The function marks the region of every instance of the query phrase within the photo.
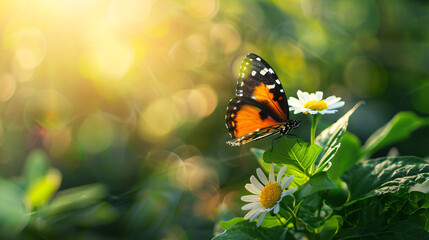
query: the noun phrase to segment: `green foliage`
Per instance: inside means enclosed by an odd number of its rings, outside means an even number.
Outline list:
[[[237,217],[230,220],[226,221],[220,221],[219,223],[221,227],[225,230],[237,223],[243,221],[245,221],[243,217]]]
[[[316,138],[316,144],[312,145],[295,139],[282,138],[279,144],[268,150],[251,149],[264,171],[269,172],[271,162],[275,163],[275,173],[286,163],[287,167],[286,175],[295,175],[294,185],[299,188],[294,194],[281,202],[279,215],[285,221],[278,221],[270,217],[263,227],[274,227],[270,237],[281,238],[287,233],[291,240],[303,238],[302,231],[308,239],[365,239],[369,238],[386,239],[421,239],[429,237],[429,196],[425,187],[429,178],[429,162],[421,158],[410,156],[391,156],[368,160],[363,159],[383,147],[408,137],[411,131],[427,124],[427,120],[410,113],[398,113],[390,122],[375,133],[363,146],[356,136],[346,132],[349,118],[361,103],[359,103],[334,124],[323,131]],[[217,237],[221,239],[265,239],[267,228],[256,228],[255,223],[249,223],[241,218],[236,218],[220,224],[226,231]],[[329,162],[333,163],[329,169]]]
[[[373,236],[383,236],[383,239],[390,239],[387,237],[398,236],[404,237],[407,236],[414,240],[416,236],[428,236],[429,226],[429,195],[419,192],[411,192],[400,195],[393,193],[389,193],[384,195],[372,197],[355,201],[341,209],[338,213],[344,216],[344,225],[337,237],[340,238],[352,235],[356,238],[361,238]],[[413,228],[413,232],[408,230]]]
[[[331,159],[332,165],[329,169],[328,172],[329,177],[335,182],[339,184],[340,182],[340,176],[348,169],[352,166],[358,161],[359,161],[360,151],[361,144],[359,139],[354,135],[352,133],[346,132],[340,142],[341,146],[334,157]]]
[[[217,240],[233,240],[231,239],[238,240],[251,240],[258,239],[262,240],[281,239],[286,239],[286,234],[287,230],[282,227],[278,226],[272,228],[256,227],[256,223],[254,222],[251,223],[247,221],[241,221],[236,223],[230,227],[223,233],[212,239]]]
[[[264,219],[263,224],[262,222],[261,227],[268,228],[270,228],[281,225],[282,223],[287,221],[285,218],[281,217],[280,216],[280,221],[278,216],[266,216]],[[219,223],[221,227],[225,230],[239,222],[246,221],[243,217],[237,217],[227,221],[220,221]]]
[[[401,240],[405,239],[410,240],[416,240],[427,239],[429,236],[427,231],[419,227],[415,224],[407,221],[397,222],[390,224],[382,226],[372,226],[370,225],[366,227],[355,227],[343,229],[335,236],[335,239],[341,240],[344,239],[353,239],[360,240],[369,239],[392,240]]]
[[[316,162],[318,163],[318,170],[323,170],[323,166],[335,155],[341,145],[340,142],[347,129],[348,123],[350,117],[363,102],[359,102],[350,110],[333,124],[329,127],[322,131],[315,139],[315,143],[323,148],[320,155],[318,157]]]
[[[377,159],[365,161],[353,166],[353,167],[343,174],[342,179],[346,182],[349,187],[350,193],[350,201],[356,200],[356,199],[391,193],[408,191],[409,188],[417,184],[425,182],[429,177],[429,163],[422,159],[415,157],[385,157]]]
[[[298,202],[307,197],[320,191],[321,191],[339,188],[334,183],[328,176],[326,172],[321,172],[312,176],[307,182],[300,186],[298,191],[293,195],[295,195]]]
[[[293,182],[293,186],[299,186],[308,181],[312,174],[315,160],[322,149],[321,147],[315,144],[311,145],[299,139],[289,139],[284,137],[280,140],[279,144],[272,149],[268,150],[264,152],[263,159],[267,164],[272,162],[280,164],[286,164],[288,167],[286,171],[286,176],[294,175],[295,177]]]
[[[48,158],[47,153],[40,149],[34,149],[36,150],[31,151],[27,157],[26,163],[24,167],[24,171],[23,173],[25,180],[25,181],[27,188],[33,183],[44,176],[48,170],[49,166]]]
[[[7,181],[0,179],[0,194],[1,198],[0,205],[0,238],[7,239],[14,235],[19,233],[27,224],[30,218],[30,214],[31,204],[28,198],[25,194],[25,192],[16,185]]]
[[[369,155],[384,147],[397,142],[405,139],[409,137],[413,131],[422,126],[429,125],[429,119],[427,118],[418,117],[417,115],[411,112],[399,112],[394,118],[381,128],[376,131],[372,136],[370,136],[362,148],[363,154]]]

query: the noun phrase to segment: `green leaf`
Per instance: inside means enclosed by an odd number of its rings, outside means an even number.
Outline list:
[[[46,203],[53,195],[57,191],[61,184],[62,175],[60,171],[56,169],[52,168],[46,173],[46,175],[38,179],[30,185],[27,191],[28,196],[30,199],[33,207],[38,207]]]
[[[300,205],[296,214],[300,222],[303,223],[308,231],[313,232],[317,231],[317,227],[318,228],[324,225],[325,221],[332,213],[332,209],[323,203],[322,194],[314,194],[309,197],[305,198],[304,200],[300,202]]]
[[[413,131],[422,126],[429,124],[429,119],[419,117],[411,112],[400,112],[390,121],[385,125],[379,129],[371,136],[367,140],[363,147],[364,154],[369,155],[384,147],[394,143],[408,138]]]
[[[103,184],[97,183],[95,184],[85,185],[61,191],[48,205],[41,209],[41,215],[46,217],[50,217],[55,218],[58,213],[62,213],[68,211],[81,208],[98,202],[107,195],[107,187]]]
[[[341,216],[337,215],[333,215],[327,220],[326,220],[322,230],[320,233],[320,239],[331,239],[337,234],[341,227],[343,222],[343,218]]]
[[[306,183],[301,186],[295,194],[296,198],[298,202],[305,198],[306,197],[311,195],[317,192],[332,189],[334,189],[338,188],[332,180],[328,178],[327,173],[325,172],[320,172],[320,173],[313,175]]]
[[[43,177],[44,177],[48,170],[49,166],[49,158],[45,151],[41,149],[34,149],[28,154],[26,162],[24,167],[24,171],[23,175],[26,180],[26,186],[27,188],[31,186],[33,184],[39,179]]]
[[[341,229],[339,233],[334,238],[340,240],[343,239],[360,239],[397,240],[403,240],[405,239],[410,240],[414,240],[429,239],[429,233],[415,224],[411,222],[405,221],[400,222],[396,222],[392,224],[381,226],[377,228],[369,227],[353,227],[345,229]]]
[[[4,180],[0,178],[0,194],[1,198],[0,203],[0,239],[16,239],[12,236],[19,234],[26,226],[29,221],[31,214],[31,203],[27,196],[26,198],[25,192],[16,185],[8,181]]]
[[[263,155],[263,160],[267,163],[273,162],[279,164],[287,164],[286,175],[290,176],[291,175],[295,176],[292,186],[299,186],[306,182],[313,173],[314,162],[317,157],[322,149],[321,147],[315,144],[311,145],[299,139],[294,139],[282,138],[277,146],[276,146],[270,150],[265,151]]]
[[[386,157],[373,160],[368,160],[360,163],[354,166],[343,174],[341,178],[347,183],[351,194],[350,200],[355,200],[361,198],[388,193],[394,193],[399,191],[406,192],[409,188],[426,181],[429,177],[429,163],[422,159],[409,156],[411,157]]]
[[[225,230],[230,227],[237,223],[243,221],[247,221],[242,217],[237,217],[230,220],[226,221],[220,221],[219,223],[221,227]]]
[[[359,200],[347,205],[340,211],[337,213],[344,216],[344,224],[340,236],[344,237],[348,236],[361,237],[377,236],[380,234],[391,234],[395,231],[389,233],[388,229],[394,229],[389,227],[386,230],[386,226],[395,226],[405,220],[413,225],[414,230],[422,232],[421,230],[429,231],[429,195],[419,192],[412,192],[401,195],[390,193],[379,196],[375,196],[368,198]]]
[[[318,146],[324,147],[317,159],[316,163],[319,163],[319,167],[321,163],[325,163],[335,155],[340,145],[340,141],[347,129],[348,123],[350,117],[355,111],[363,102],[358,102],[355,106],[329,127],[324,130],[316,137],[315,142]]]
[[[340,184],[340,176],[347,170],[351,167],[359,160],[360,152],[360,148],[361,144],[359,139],[354,135],[348,132],[347,131],[341,140],[341,146],[335,156],[331,159],[332,165],[328,171],[328,175],[332,180],[338,184]]]
[[[268,173],[269,171],[270,173],[271,164],[266,163],[263,159],[263,155],[265,151],[265,150],[255,148],[251,148],[251,152],[254,154],[257,159],[259,164],[264,171]],[[277,165],[274,165],[274,170],[276,173],[282,168]]]
[[[256,227],[256,222],[241,221],[228,228],[225,232],[213,238],[213,240],[252,240],[256,239],[260,240],[283,239],[285,239],[286,233],[287,230],[285,228],[278,226],[272,228]]]

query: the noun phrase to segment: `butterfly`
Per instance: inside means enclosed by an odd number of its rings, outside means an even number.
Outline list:
[[[288,134],[291,130],[299,126],[301,120],[289,120],[289,108],[286,95],[279,79],[270,65],[256,54],[250,53],[244,59],[241,65],[236,92],[236,97],[230,100],[227,108],[226,117],[226,125],[230,134],[233,139],[226,143],[233,146],[239,146],[255,140],[280,133],[282,135]]]

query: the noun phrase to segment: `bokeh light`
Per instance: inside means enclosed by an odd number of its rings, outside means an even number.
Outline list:
[[[327,95],[339,95],[346,103],[343,111],[362,99],[367,103],[360,108],[367,118],[351,121],[349,127],[362,141],[399,111],[411,111],[422,116],[429,114],[428,102],[429,90],[427,31],[422,30],[428,21],[427,6],[422,1],[324,0],[231,1],[225,0],[80,0],[70,1],[40,0],[0,1],[0,197],[0,231],[10,228],[11,238],[31,238],[30,234],[56,239],[66,235],[72,238],[82,238],[82,228],[90,239],[105,239],[107,234],[115,239],[210,239],[216,221],[242,215],[240,199],[244,184],[257,166],[257,162],[247,152],[252,147],[267,148],[272,145],[271,139],[256,142],[242,148],[231,148],[224,143],[230,138],[224,124],[227,103],[234,95],[242,59],[248,52],[254,52],[270,63],[281,81],[287,96],[295,96],[298,89],[309,92],[321,90]],[[396,146],[399,153],[427,157],[428,149],[415,150],[411,142]],[[413,136],[421,142],[426,139],[427,128]],[[306,139],[304,123],[296,132],[297,136]]]
[[[90,116],[82,122],[76,136],[79,143],[83,151],[90,153],[98,153],[107,149],[112,143],[113,139],[115,135],[115,131],[113,126],[111,122],[107,119],[99,116]]]

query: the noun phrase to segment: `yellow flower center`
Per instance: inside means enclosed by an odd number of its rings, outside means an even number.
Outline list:
[[[282,191],[280,185],[276,182],[271,182],[273,183],[269,183],[264,187],[259,195],[261,205],[266,209],[274,207],[278,200],[280,200]]]
[[[304,106],[304,108],[307,108],[313,110],[319,111],[327,109],[327,104],[323,99],[319,101],[317,100],[312,100],[307,102]]]

